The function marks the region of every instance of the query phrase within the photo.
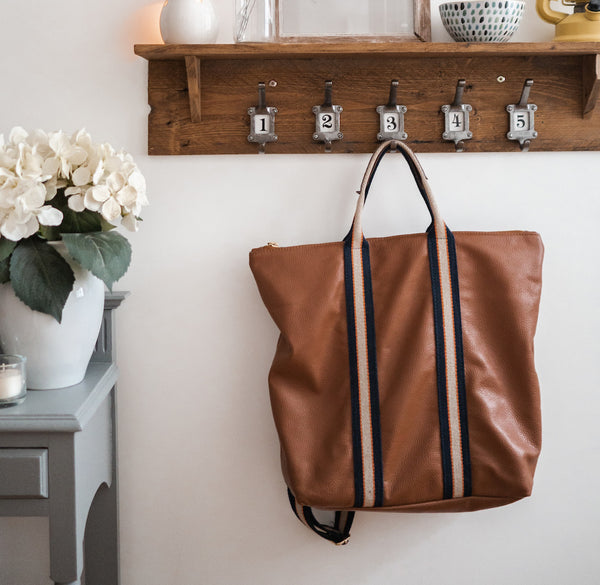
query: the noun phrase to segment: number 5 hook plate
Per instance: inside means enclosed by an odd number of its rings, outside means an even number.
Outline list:
[[[509,121],[510,127],[507,136],[508,139],[518,141],[523,152],[527,152],[529,148],[531,140],[535,139],[538,134],[534,127],[534,114],[537,109],[537,105],[527,103],[533,82],[533,79],[527,79],[523,87],[521,97],[519,104],[511,104],[506,106],[506,109],[509,114]]]

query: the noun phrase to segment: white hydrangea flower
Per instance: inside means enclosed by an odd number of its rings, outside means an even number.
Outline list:
[[[40,225],[61,225],[62,213],[54,207],[52,201],[59,191],[63,192],[69,208],[75,212],[91,211],[99,214],[108,222],[136,231],[141,208],[148,204],[145,179],[129,154],[123,151],[117,152],[109,143],[95,144],[88,133],[82,129],[70,136],[61,131],[46,133],[38,129],[30,134],[22,127],[14,127],[7,140],[0,134],[0,234],[15,241],[35,234]]]
[[[0,181],[0,233],[3,237],[15,241],[32,236],[39,230],[40,225],[55,226],[61,224],[63,217],[62,212],[50,205],[45,205],[46,190],[42,184],[30,179],[24,180],[2,174]]]

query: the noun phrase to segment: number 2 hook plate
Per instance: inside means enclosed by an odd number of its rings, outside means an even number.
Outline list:
[[[325,88],[325,99],[323,104],[319,106],[314,106],[312,110],[315,116],[315,131],[313,135],[313,140],[325,143],[327,153],[331,151],[331,142],[344,139],[341,130],[341,123],[340,118],[343,108],[339,105],[332,105],[332,81],[326,81]]]

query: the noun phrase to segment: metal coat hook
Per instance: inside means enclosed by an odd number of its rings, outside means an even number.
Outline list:
[[[464,149],[464,140],[471,139],[473,135],[469,128],[469,113],[472,109],[471,105],[462,103],[466,82],[464,79],[458,80],[455,92],[454,102],[450,105],[442,105],[441,110],[445,116],[445,128],[442,136],[444,140],[453,141],[455,144],[456,152],[462,152]]]
[[[331,152],[331,142],[343,139],[343,134],[340,129],[341,124],[340,115],[343,109],[340,105],[333,105],[332,100],[332,88],[333,82],[329,80],[325,82],[325,95],[323,104],[319,106],[314,106],[312,110],[315,115],[315,131],[313,135],[313,140],[325,143],[325,152]]]
[[[537,109],[537,105],[527,103],[533,83],[533,79],[527,79],[523,86],[520,100],[518,104],[511,104],[506,106],[506,109],[509,114],[509,120],[510,128],[507,134],[507,139],[518,141],[522,152],[528,152],[532,140],[536,138],[538,134],[534,127],[534,114]]]
[[[376,108],[380,118],[380,130],[376,137],[380,141],[392,139],[401,140],[405,140],[408,136],[404,129],[404,114],[407,110],[406,106],[397,104],[397,91],[399,83],[397,79],[391,80],[388,103],[385,106],[381,105]]]
[[[266,143],[271,142],[275,142],[279,139],[275,132],[275,116],[278,111],[277,107],[270,107],[266,106],[266,85],[263,81],[258,84],[258,106],[248,108],[248,113],[250,117],[250,133],[247,138],[249,142],[255,143],[259,143],[259,153],[264,153]]]

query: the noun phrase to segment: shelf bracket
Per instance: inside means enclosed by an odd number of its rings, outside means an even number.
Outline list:
[[[191,118],[192,122],[197,123],[201,121],[201,59],[196,56],[185,56],[185,60],[187,75],[187,79]]]
[[[594,54],[583,56],[583,103],[582,118],[589,118],[593,112],[600,94],[600,54]]]

